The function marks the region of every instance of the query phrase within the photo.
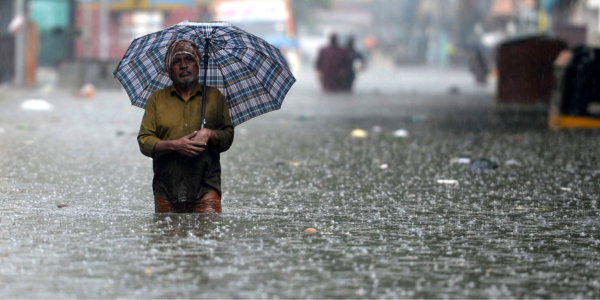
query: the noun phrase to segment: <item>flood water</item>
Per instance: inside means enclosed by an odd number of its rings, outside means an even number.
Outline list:
[[[233,147],[222,155],[223,213],[218,215],[154,214],[151,186],[152,162],[138,151],[136,136],[143,111],[130,105],[123,91],[99,91],[93,99],[76,98],[69,92],[56,90],[47,95],[4,87],[0,100],[0,296],[7,298],[600,298],[600,245],[599,222],[600,131],[548,131],[545,106],[497,106],[491,88],[475,88],[465,71],[454,71],[451,84],[443,71],[407,70],[384,75],[365,75],[353,95],[322,95],[311,77],[299,78],[280,111],[267,114],[238,126]],[[497,170],[471,171],[467,165],[451,163],[452,158],[489,159],[499,164]],[[43,97],[54,105],[53,111],[25,111],[18,109],[22,100]],[[352,129],[365,129],[368,138],[351,138]],[[396,129],[406,129],[408,138],[393,137]],[[447,93],[448,84],[457,85],[459,93]],[[304,233],[309,226],[318,230],[317,234]]]

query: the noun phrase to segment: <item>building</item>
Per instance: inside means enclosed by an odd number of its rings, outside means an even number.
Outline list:
[[[134,39],[160,30],[185,20],[199,20],[206,19],[206,6],[193,0],[101,0],[97,1],[83,0],[78,0],[75,15],[75,27],[78,34],[74,44],[74,55],[75,59],[98,60],[120,60],[124,55],[129,45]],[[102,43],[102,35],[106,34],[106,43]],[[104,12],[105,21],[102,20]]]

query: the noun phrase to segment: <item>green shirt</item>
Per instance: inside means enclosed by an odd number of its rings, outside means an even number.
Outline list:
[[[219,146],[210,146],[198,156],[191,158],[174,153],[167,154],[157,157],[153,156],[155,144],[161,140],[175,140],[199,130],[201,122],[202,92],[202,85],[198,84],[187,104],[176,89],[171,85],[152,94],[147,102],[139,133],[137,138],[140,149],[143,154],[153,159],[154,178],[152,183],[154,195],[172,202],[183,201],[196,201],[212,188],[221,195],[221,180],[220,153],[228,150],[233,141],[234,131],[225,97],[217,88],[207,87],[207,98],[205,110],[206,128],[214,130],[219,138]]]

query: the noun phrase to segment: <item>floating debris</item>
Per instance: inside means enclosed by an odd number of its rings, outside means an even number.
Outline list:
[[[469,165],[469,169],[474,170],[490,170],[499,168],[497,163],[490,160],[484,158],[480,158],[472,162],[470,166]]]
[[[52,84],[45,84],[39,89],[40,94],[44,95],[48,95],[49,94],[53,91],[54,87],[54,85]]]
[[[153,271],[151,269],[147,269],[146,268],[145,273],[148,275],[152,274]]]
[[[360,129],[354,129],[351,133],[351,137],[356,138],[366,138],[368,137],[368,133],[364,130]]]
[[[522,162],[521,164],[519,161],[512,159],[508,160],[505,163],[506,166],[522,166]]]
[[[78,93],[79,96],[86,98],[90,98],[94,97],[95,93],[95,86],[89,83],[84,85],[80,88],[80,89]]]
[[[46,100],[38,99],[30,99],[21,103],[20,108],[22,110],[44,111],[49,111],[53,109],[53,105],[47,101]]]
[[[318,231],[314,228],[307,228],[305,231],[305,233],[312,233],[310,234],[315,233]]]
[[[381,164],[379,168],[383,170],[388,169],[389,165],[388,167],[388,164]]]
[[[450,179],[438,179],[437,182],[438,184],[453,185],[457,185],[460,183],[456,180]]]
[[[471,159],[469,158],[452,158],[450,161],[451,164],[469,164],[471,163]]]
[[[59,208],[70,207],[70,205],[65,203],[60,203],[62,204],[58,204],[57,207]]]
[[[566,191],[570,191],[573,189],[566,187],[561,187],[561,190]]]
[[[277,166],[290,165],[296,167],[298,167],[302,165],[303,164],[299,162],[289,161],[276,161],[273,163]]]
[[[529,209],[540,210],[552,210],[552,208],[548,207],[526,207],[519,205],[518,206],[514,208],[517,210],[525,210]]]
[[[399,129],[395,131],[394,130],[393,136],[397,138],[405,138],[409,136],[409,134],[407,130],[403,129]]]
[[[310,113],[306,112],[302,112],[298,117],[299,120],[302,121],[306,121],[312,119],[312,115]]]

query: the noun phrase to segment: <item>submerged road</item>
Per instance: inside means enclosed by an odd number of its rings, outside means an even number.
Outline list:
[[[280,109],[237,126],[233,147],[222,155],[223,177],[223,215],[154,215],[151,188],[152,162],[138,151],[136,137],[143,111],[131,106],[124,91],[99,91],[93,99],[84,99],[62,90],[0,88],[0,296],[8,298],[600,298],[600,228],[598,200],[600,193],[600,131],[548,131],[545,106],[499,106],[494,102],[493,87],[477,88],[465,70],[411,69],[371,71],[361,75],[353,95],[325,95],[320,92],[311,73],[301,75]],[[500,165],[497,170],[473,171],[454,160],[486,158]],[[54,105],[51,111],[20,110],[23,100],[42,98]],[[364,129],[367,138],[351,138],[353,129]],[[409,136],[395,137],[396,130],[404,129]],[[318,230],[315,234],[303,233],[309,226]]]

